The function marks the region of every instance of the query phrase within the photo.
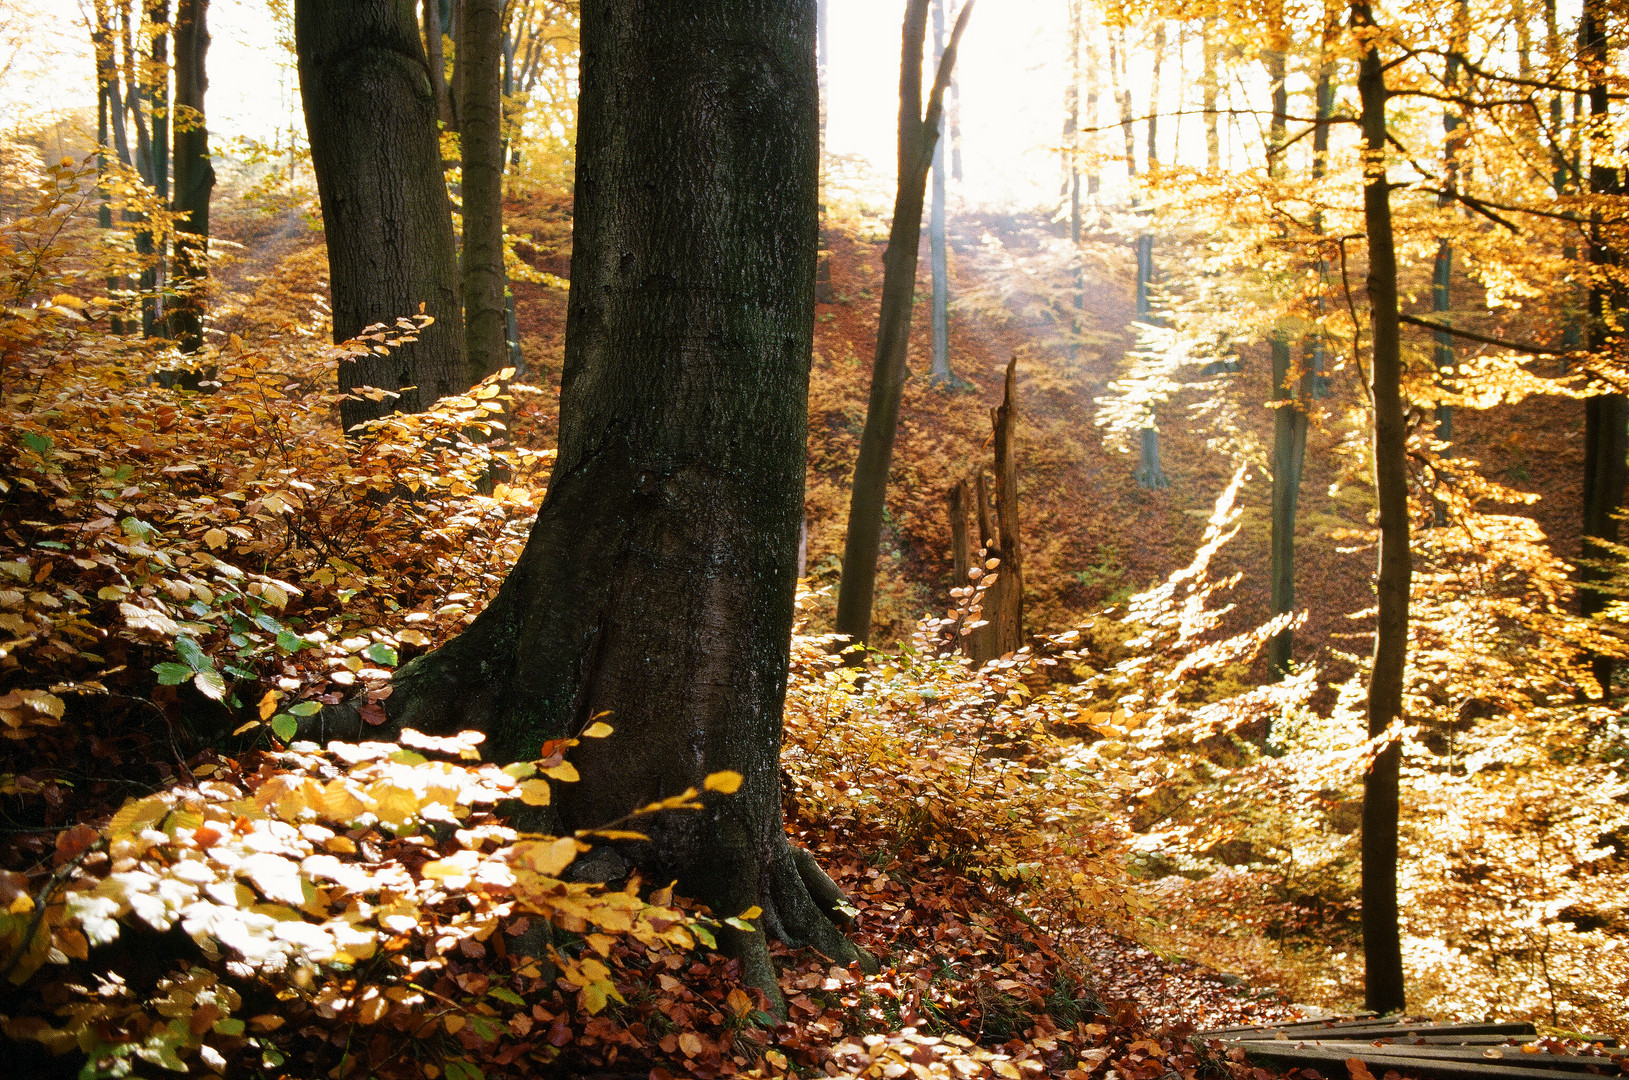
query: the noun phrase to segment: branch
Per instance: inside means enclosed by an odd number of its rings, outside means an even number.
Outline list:
[[[948,87],[956,59],[960,41],[975,0],[966,0],[959,13],[948,43],[940,58],[923,123],[924,138],[922,146],[923,158],[919,167],[924,173],[930,168],[935,145],[938,139],[943,97]]]
[[[1520,352],[1548,355],[1568,355],[1580,351],[1576,349],[1558,349],[1526,343],[1513,342],[1453,327],[1435,321],[1400,313],[1399,318],[1401,322],[1438,332]]]

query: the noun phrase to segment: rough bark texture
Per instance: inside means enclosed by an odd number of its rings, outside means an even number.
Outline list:
[[[947,506],[951,529],[953,576],[957,588],[969,586],[968,574],[971,568],[971,553],[967,523],[967,505],[970,495],[969,483],[964,479],[946,491]]]
[[[436,103],[412,5],[408,0],[296,0],[295,25],[300,83],[328,250],[335,341],[351,339],[372,323],[391,323],[422,310],[436,320],[417,340],[390,352],[344,363],[338,378],[342,391],[368,386],[401,393],[396,399],[347,401],[341,406],[344,428],[397,411],[421,412],[442,396],[462,392],[479,378],[467,362],[462,331],[462,302],[450,205],[443,176],[436,122]]]
[[[597,826],[727,768],[745,777],[741,790],[708,810],[640,820],[651,840],[619,849],[652,882],[672,880],[725,916],[760,905],[765,929],[788,942],[813,945],[841,962],[862,957],[830,921],[841,895],[808,855],[788,846],[781,817],[779,759],[803,492],[816,239],[817,115],[813,0],[698,0],[679,9],[651,0],[586,0],[582,8],[581,88],[572,261],[557,463],[528,545],[494,601],[459,639],[399,671],[388,705],[392,724],[444,732],[470,726],[487,731],[492,756],[524,760],[546,739],[573,735],[606,710],[615,733],[571,752],[582,781],[557,788],[552,809],[562,829]],[[737,937],[749,979],[777,997],[762,933]]]
[[[210,39],[207,30],[208,0],[179,0],[175,28],[175,64],[174,209],[186,216],[176,222],[175,257],[177,278],[191,286],[178,294],[169,314],[169,332],[183,352],[194,352],[203,344],[202,321],[206,306],[204,285],[208,272],[207,248],[210,229],[210,201],[216,177],[210,160],[203,99],[207,88],[206,57]]]
[[[928,0],[909,0],[904,21],[901,70],[896,201],[885,260],[877,344],[866,417],[853,479],[851,505],[834,629],[857,643],[868,640],[886,491],[904,381],[907,375],[906,354],[909,341],[924,194],[948,77],[974,0],[965,2],[942,58],[924,117],[921,105],[921,75]]]
[[[1588,585],[1609,575],[1599,563],[1612,557],[1596,540],[1617,541],[1618,527],[1615,515],[1622,502],[1626,478],[1626,425],[1629,421],[1629,396],[1608,393],[1585,399],[1583,580]],[[1605,80],[1609,58],[1602,0],[1589,0],[1584,4],[1578,43],[1590,77],[1590,116],[1598,132],[1607,130],[1609,101]],[[1609,280],[1597,272],[1589,288],[1587,343],[1592,352],[1607,347],[1617,298]],[[1598,134],[1591,149],[1590,191],[1598,195],[1617,195],[1622,191],[1618,170],[1610,164],[1612,150]],[[1589,262],[1596,267],[1612,267],[1618,262],[1618,253],[1607,243],[1599,209],[1590,214]],[[1591,667],[1605,699],[1610,697],[1614,663],[1610,656],[1594,656]],[[1588,617],[1605,608],[1608,595],[1587,587],[1581,590],[1581,611]]]
[[[452,113],[446,78],[443,37],[445,33],[441,16],[441,0],[423,0],[423,22],[427,56],[427,65],[438,118],[442,123],[451,125]]]
[[[1365,154],[1364,208],[1369,254],[1368,290],[1372,323],[1372,395],[1374,403],[1374,453],[1380,539],[1377,630],[1367,705],[1368,736],[1379,737],[1401,713],[1407,647],[1411,565],[1407,492],[1406,432],[1401,393],[1400,327],[1398,317],[1397,272],[1386,169],[1386,90],[1378,43],[1369,37],[1361,54],[1358,80]],[[1366,1007],[1381,1014],[1403,1009],[1404,993],[1397,906],[1398,796],[1401,742],[1394,739],[1377,755],[1365,776],[1362,815],[1362,926],[1366,968]],[[1351,4],[1353,26],[1361,31],[1375,26],[1367,1]]]
[[[986,552],[999,558],[995,581],[984,594],[982,615],[985,625],[976,628],[963,639],[965,649],[977,666],[1017,650],[1023,643],[1023,585],[1016,463],[1014,444],[1016,422],[1015,379],[1016,357],[1007,366],[1003,404],[992,412],[997,536],[990,545],[987,517],[981,521],[982,530],[986,532]]]
[[[507,283],[503,257],[502,195],[503,155],[501,79],[504,0],[465,0],[460,54],[464,60],[464,92],[461,139],[463,247],[461,251],[466,350],[472,370],[481,378],[500,369],[507,361],[505,292]]]

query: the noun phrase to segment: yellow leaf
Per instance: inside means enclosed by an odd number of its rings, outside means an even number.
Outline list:
[[[465,1018],[461,1015],[453,1014],[448,1014],[443,1019],[444,1026],[449,1034],[456,1034],[466,1026],[467,1022]]]
[[[376,800],[375,812],[381,821],[393,825],[398,825],[404,822],[419,809],[419,800],[413,792],[390,784],[376,785],[369,793]]]
[[[205,532],[203,539],[205,544],[212,549],[218,549],[225,546],[229,542],[230,538],[226,532],[218,528],[212,528]]]
[[[743,781],[741,773],[729,770],[725,770],[709,774],[704,781],[705,790],[727,794],[733,794],[739,789]]]
[[[427,646],[431,640],[423,632],[412,628],[397,632],[396,637],[399,642],[419,646]]]
[[[522,782],[519,786],[521,800],[524,804],[534,806],[546,806],[550,804],[551,798],[551,791],[547,781],[540,779],[531,779]]]
[[[569,762],[562,762],[557,765],[544,768],[540,771],[549,777],[566,782],[577,782],[580,778],[577,769]]]
[[[375,1023],[382,1019],[388,1011],[389,1003],[386,999],[380,996],[374,996],[362,1002],[358,1011],[358,1019],[362,1024],[367,1025]]]
[[[555,877],[567,867],[576,857],[578,850],[577,842],[568,836],[547,841],[523,841],[512,846],[513,861],[518,868],[525,869],[544,876]]]
[[[322,788],[314,807],[325,819],[336,821],[351,821],[367,809],[364,804],[349,788],[342,779],[334,779]]]
[[[595,721],[581,733],[582,737],[591,738],[603,738],[609,736],[613,730],[612,726],[602,721]]]
[[[267,719],[276,711],[279,692],[275,690],[268,690],[263,696],[258,705],[259,718],[263,721]]]

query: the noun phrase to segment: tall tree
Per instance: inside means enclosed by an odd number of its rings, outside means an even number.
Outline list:
[[[181,290],[169,314],[169,332],[183,352],[195,352],[202,344],[202,319],[205,308],[204,282],[208,272],[207,248],[210,229],[210,203],[216,176],[211,163],[204,107],[207,86],[206,59],[210,38],[207,29],[208,0],[178,0],[175,25],[174,210],[184,216],[177,222],[175,239],[176,277],[190,287]]]
[[[335,340],[348,340],[373,323],[389,323],[422,310],[436,321],[411,342],[383,355],[368,355],[342,365],[338,378],[341,390],[371,387],[400,395],[394,398],[346,400],[340,407],[344,428],[397,411],[420,412],[442,396],[465,391],[479,377],[466,358],[462,324],[462,300],[450,204],[443,176],[434,100],[426,59],[411,5],[389,0],[295,0],[295,27],[300,85],[328,249]]]
[[[423,23],[427,57],[427,65],[438,118],[445,125],[451,128],[453,117],[452,106],[446,76],[443,39],[445,32],[443,17],[444,0],[423,0]]]
[[[1366,0],[1351,0],[1351,21],[1360,51],[1358,84],[1364,156],[1364,216],[1369,258],[1367,289],[1371,307],[1371,393],[1374,411],[1373,451],[1380,534],[1377,625],[1367,705],[1368,737],[1379,740],[1401,718],[1412,571],[1407,486],[1406,429],[1401,390],[1401,360],[1397,270],[1387,170],[1386,87],[1380,49],[1384,36]],[[1366,970],[1365,1007],[1381,1014],[1401,1010],[1405,1003],[1397,902],[1399,783],[1402,744],[1395,736],[1381,747],[1364,774],[1361,850],[1361,918]]]
[[[1593,268],[1588,295],[1587,346],[1592,353],[1604,350],[1615,333],[1617,290],[1612,273],[1620,258],[1611,242],[1600,202],[1621,193],[1620,178],[1608,136],[1609,106],[1608,78],[1610,61],[1604,0],[1585,0],[1579,28],[1579,52],[1588,79],[1590,111],[1590,191],[1594,198],[1588,228],[1588,258]],[[1608,575],[1599,564],[1611,557],[1599,541],[1616,542],[1618,534],[1616,514],[1622,502],[1626,476],[1626,425],[1629,421],[1629,398],[1620,393],[1591,395],[1585,399],[1583,576],[1586,586]],[[1614,663],[1610,656],[1596,655],[1591,665],[1604,697],[1610,697]],[[1581,611],[1593,616],[1605,608],[1608,595],[1588,587],[1581,590]]]
[[[641,819],[646,840],[617,846],[652,881],[672,881],[722,914],[762,908],[761,928],[792,944],[811,944],[841,963],[862,957],[831,922],[842,896],[809,855],[789,846],[782,823],[779,762],[803,491],[817,229],[817,109],[814,0],[696,0],[679,8],[652,0],[584,0],[581,11],[582,70],[571,267],[558,458],[525,551],[493,601],[460,637],[399,671],[387,708],[393,722],[439,733],[479,727],[500,760],[533,757],[544,740],[573,736],[606,711],[615,731],[570,752],[582,780],[559,788],[550,807],[557,828],[597,827],[725,769],[744,777],[739,792],[706,810]],[[732,936],[750,981],[778,997],[762,931]]]
[[[964,3],[939,65],[924,115],[921,92],[924,40],[929,0],[908,0],[903,27],[899,100],[897,189],[889,241],[884,257],[885,270],[877,340],[867,412],[853,478],[850,511],[835,630],[858,643],[868,640],[886,494],[903,385],[908,372],[906,357],[910,333],[921,222],[927,174],[932,161],[947,82],[973,2]]]
[[[931,319],[932,343],[930,378],[933,382],[953,385],[957,382],[949,362],[948,285],[946,161],[945,116],[941,112],[932,161],[932,200],[930,214]],[[947,0],[932,0],[933,39],[933,61],[936,69],[942,57],[945,41],[945,9]]]
[[[466,350],[470,368],[479,377],[503,368],[508,358],[502,202],[503,194],[503,137],[501,75],[504,25],[504,0],[464,0],[459,54],[463,59],[463,99],[461,103],[461,182],[463,239],[461,260]]]
[[[1276,617],[1293,611],[1295,601],[1295,528],[1307,433],[1307,415],[1298,393],[1291,365],[1291,345],[1287,331],[1279,325],[1271,332],[1270,347],[1274,420],[1270,576],[1271,614]],[[1285,159],[1288,125],[1288,96],[1285,48],[1289,40],[1283,7],[1276,3],[1271,6],[1272,33],[1275,38],[1264,56],[1271,90],[1272,114],[1267,150],[1268,174],[1274,184],[1283,183],[1288,171]],[[1276,633],[1268,645],[1269,668],[1276,676],[1286,674],[1292,661],[1292,632],[1287,626]],[[1281,238],[1288,230],[1280,228]]]

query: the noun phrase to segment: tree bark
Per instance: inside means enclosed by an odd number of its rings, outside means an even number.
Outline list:
[[[1629,397],[1615,393],[1585,398],[1584,525],[1581,612],[1590,617],[1605,609],[1608,595],[1589,586],[1610,575],[1600,563],[1611,559],[1610,551],[1597,541],[1616,542],[1619,533],[1615,514],[1622,503],[1626,476],[1626,425],[1629,421]],[[1601,0],[1585,0],[1579,32],[1580,53],[1588,74],[1591,126],[1590,191],[1596,195],[1617,196],[1621,191],[1619,172],[1610,162],[1612,152],[1605,135],[1609,119],[1609,102],[1606,81],[1609,59],[1605,14]],[[1587,346],[1592,353],[1609,347],[1618,299],[1608,268],[1616,267],[1620,257],[1608,240],[1600,209],[1591,209],[1588,256],[1594,269],[1588,295]],[[1605,701],[1610,698],[1615,663],[1611,656],[1592,656],[1592,669]]]
[[[203,343],[202,321],[206,306],[204,286],[208,273],[208,246],[211,196],[216,177],[210,158],[204,108],[207,77],[206,57],[210,39],[207,29],[208,0],[179,0],[176,15],[175,36],[174,210],[184,215],[178,222],[175,240],[176,276],[187,287],[180,289],[169,315],[169,332],[183,352],[196,352]]]
[[[1295,602],[1295,527],[1307,432],[1307,416],[1291,371],[1291,344],[1287,332],[1280,326],[1273,329],[1270,345],[1274,418],[1270,578],[1271,614],[1275,617],[1292,612]],[[1269,177],[1282,182],[1287,172],[1284,154],[1288,124],[1288,99],[1285,52],[1276,48],[1265,53],[1272,98],[1272,113],[1267,150]],[[1268,645],[1269,672],[1275,679],[1288,673],[1292,662],[1293,631],[1286,626],[1275,634]],[[1278,32],[1283,33],[1283,9],[1275,6]]]
[[[930,378],[935,383],[954,385],[957,380],[949,364],[948,293],[948,262],[946,228],[946,140],[944,136],[945,116],[941,113],[933,150],[932,169],[932,200],[930,214],[930,237],[932,355]],[[942,57],[945,41],[945,0],[932,0],[933,33],[933,58],[936,69]]]
[[[1203,61],[1202,90],[1207,152],[1207,173],[1217,175],[1221,169],[1218,100],[1218,78],[1217,71],[1218,49],[1216,40],[1217,16],[1206,16],[1203,25]]]
[[[1378,40],[1364,36],[1358,78],[1365,157],[1364,211],[1369,253],[1368,295],[1371,303],[1375,481],[1379,514],[1380,550],[1377,584],[1378,616],[1367,712],[1369,738],[1379,738],[1401,714],[1407,649],[1411,563],[1407,490],[1406,430],[1401,393],[1401,364],[1396,265],[1386,165],[1386,90]],[[1365,774],[1362,813],[1362,927],[1366,969],[1366,1007],[1380,1014],[1401,1010],[1405,1004],[1397,903],[1398,810],[1401,741],[1394,738],[1383,746]],[[1367,0],[1354,0],[1351,7],[1353,29],[1371,36],[1378,31]]]
[[[999,563],[995,571],[996,579],[985,592],[982,605],[985,625],[975,629],[962,640],[976,667],[1015,651],[1023,645],[1023,591],[1016,460],[1013,448],[1017,416],[1015,396],[1016,356],[1008,364],[1005,377],[1003,404],[991,412],[993,435],[996,521],[998,530],[994,551]]]
[[[471,371],[479,378],[500,370],[507,360],[505,293],[507,283],[504,262],[502,201],[503,153],[501,79],[504,0],[464,0],[463,35],[458,51],[463,60],[463,88],[461,145],[463,242],[461,256],[466,351]]]
[[[969,498],[969,486],[967,480],[961,480],[947,491],[946,498],[951,530],[951,538],[954,587],[961,588],[970,585],[968,575],[972,565],[970,544],[967,525],[967,502]]]
[[[328,250],[335,341],[351,339],[372,323],[389,323],[422,310],[436,320],[415,341],[383,354],[343,363],[338,377],[341,390],[373,387],[400,394],[397,398],[347,400],[340,407],[344,429],[395,411],[422,412],[440,397],[464,391],[480,377],[467,361],[463,338],[461,293],[450,206],[443,176],[432,86],[411,5],[391,0],[296,0],[295,23],[300,83]]]
[[[853,478],[850,513],[836,618],[836,631],[861,644],[869,637],[886,490],[903,386],[907,374],[906,355],[909,341],[924,194],[946,86],[973,1],[965,2],[942,57],[924,116],[921,104],[921,79],[924,39],[929,0],[908,0],[903,30],[898,131],[898,178],[894,213],[887,247],[877,343],[867,413]]]
[[[442,124],[451,126],[452,114],[446,77],[443,38],[444,32],[441,16],[441,0],[423,0],[423,20],[428,70],[438,118]]]
[[[573,736],[607,710],[615,733],[571,751],[582,781],[558,788],[551,809],[558,830],[598,826],[728,768],[745,777],[740,791],[705,810],[640,819],[648,840],[617,847],[652,883],[672,880],[723,916],[761,906],[763,928],[792,944],[811,944],[840,962],[863,958],[830,921],[842,896],[806,853],[790,848],[783,830],[778,766],[803,495],[817,226],[817,114],[814,0],[697,0],[680,8],[650,0],[584,0],[581,11],[581,84],[571,268],[558,455],[547,494],[521,558],[494,600],[459,638],[400,670],[387,706],[392,724],[439,732],[478,727],[500,761],[533,757],[544,740]],[[762,932],[727,939],[744,957],[748,980],[779,998]]]

